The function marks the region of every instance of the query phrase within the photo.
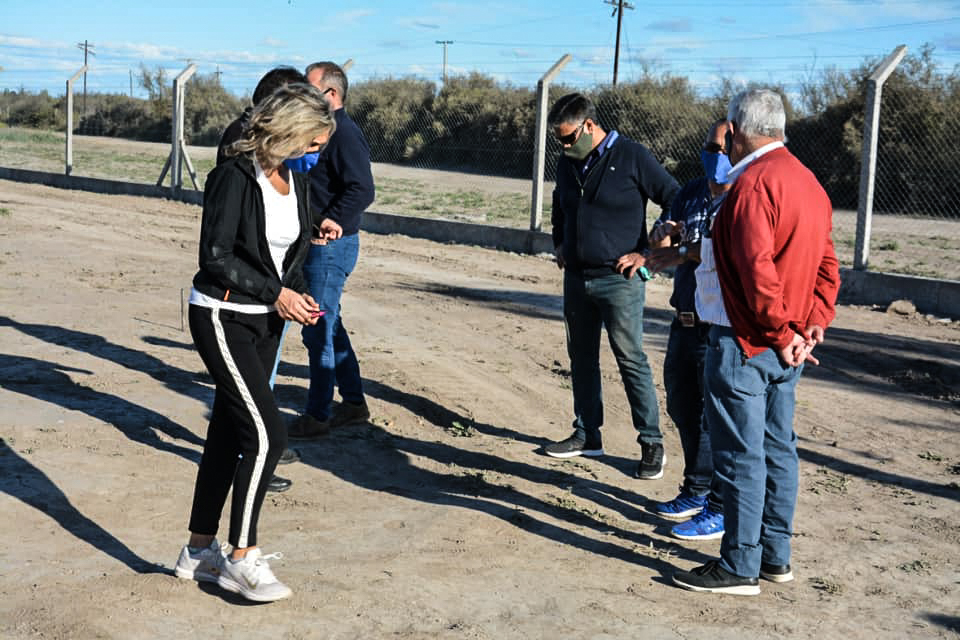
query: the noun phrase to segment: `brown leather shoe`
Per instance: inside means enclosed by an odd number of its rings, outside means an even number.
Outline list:
[[[293,440],[312,440],[321,437],[329,432],[330,428],[330,421],[321,421],[306,413],[297,418],[289,427],[288,432],[288,437]]]
[[[355,404],[347,402],[341,402],[334,410],[329,422],[329,428],[331,429],[352,424],[358,424],[367,422],[371,416],[366,402]]]

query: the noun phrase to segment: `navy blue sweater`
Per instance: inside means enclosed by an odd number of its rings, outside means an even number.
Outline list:
[[[318,226],[324,218],[330,218],[342,227],[344,236],[359,232],[362,212],[374,201],[375,191],[371,169],[369,148],[359,128],[346,113],[344,108],[335,111],[336,131],[320,154],[316,165],[309,171],[313,224]]]
[[[552,218],[552,234],[555,247],[563,246],[563,257],[567,268],[580,271],[613,268],[619,258],[628,253],[645,250],[649,247],[646,223],[646,206],[649,199],[667,210],[679,187],[678,183],[659,163],[646,147],[621,135],[588,170],[585,176],[581,174],[582,163],[562,155],[558,161],[556,186],[553,195]]]

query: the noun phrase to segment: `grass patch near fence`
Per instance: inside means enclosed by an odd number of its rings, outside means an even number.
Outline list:
[[[376,199],[370,209],[379,212],[524,229],[530,225],[529,183],[451,172],[433,171],[387,165],[375,165]],[[869,269],[960,281],[960,219],[881,215],[874,215]],[[170,152],[169,144],[142,142],[103,137],[75,136],[74,141],[73,175],[149,184],[155,184]],[[65,133],[0,126],[0,166],[60,173],[64,171]],[[834,211],[834,242],[841,266],[852,266],[855,244],[856,212]],[[211,147],[188,147],[197,175],[198,186],[202,189],[206,175],[215,165],[215,149]],[[546,187],[542,212],[542,231],[550,232],[551,186]],[[660,215],[659,207],[650,206],[647,213],[648,226]],[[184,168],[185,187],[191,188],[192,184]],[[169,173],[163,184],[169,184]]]

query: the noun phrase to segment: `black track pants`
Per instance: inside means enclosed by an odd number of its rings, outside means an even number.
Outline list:
[[[228,542],[235,547],[243,548],[257,545],[257,524],[267,485],[286,444],[286,429],[268,383],[284,322],[276,313],[249,314],[189,305],[189,323],[192,336],[199,353],[217,387],[203,453],[198,472],[189,527],[192,533],[212,535],[216,533],[228,492],[233,488]]]

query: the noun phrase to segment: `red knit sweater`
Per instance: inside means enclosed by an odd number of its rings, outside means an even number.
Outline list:
[[[712,235],[715,251],[716,266],[726,311],[739,343],[747,356],[752,357],[767,348],[781,349],[791,342],[793,335],[812,325],[819,325],[825,329],[835,316],[835,305],[840,283],[838,265],[831,238],[832,208],[828,197],[814,175],[785,148],[778,148],[761,156],[750,164],[735,182],[715,220]]]

